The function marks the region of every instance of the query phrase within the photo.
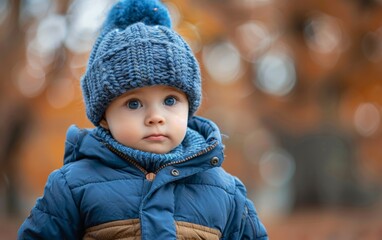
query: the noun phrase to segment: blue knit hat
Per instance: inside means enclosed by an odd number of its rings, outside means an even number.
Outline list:
[[[105,111],[112,100],[132,89],[155,85],[165,85],[174,87],[179,89],[187,95],[189,103],[189,117],[197,111],[201,101],[201,81],[199,65],[187,43],[171,27],[171,22],[169,14],[165,6],[158,0],[121,0],[111,9],[91,52],[86,72],[81,81],[87,116],[94,125],[98,126],[103,117]]]

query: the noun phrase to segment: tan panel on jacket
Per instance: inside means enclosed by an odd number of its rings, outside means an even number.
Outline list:
[[[176,223],[177,239],[184,240],[188,239],[187,240],[191,239],[196,240],[219,240],[221,236],[221,234],[219,230],[200,225],[186,222],[179,222],[181,221],[177,222]]]
[[[140,240],[141,238],[140,222],[139,219],[133,219],[129,220],[122,220],[110,222],[98,225],[87,229],[83,239],[86,240],[112,240],[117,239],[136,240]]]
[[[140,240],[141,238],[140,222],[139,219],[134,219],[130,220],[123,220],[110,222],[98,225],[87,229],[83,239],[86,240],[112,240],[117,239],[136,240]],[[176,222],[177,239],[184,240],[216,240],[220,239],[221,235],[219,230],[196,224],[185,222],[180,222]]]

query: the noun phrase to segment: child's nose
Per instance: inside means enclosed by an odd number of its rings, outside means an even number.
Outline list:
[[[165,119],[163,115],[163,113],[162,115],[158,109],[151,109],[151,110],[148,114],[145,121],[146,125],[157,125],[157,124],[161,125],[165,123]]]

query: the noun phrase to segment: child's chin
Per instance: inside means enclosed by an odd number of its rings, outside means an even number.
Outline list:
[[[163,154],[167,153],[171,151],[172,150],[165,147],[147,147],[149,148],[141,149],[142,150],[146,152],[149,152],[157,154]]]

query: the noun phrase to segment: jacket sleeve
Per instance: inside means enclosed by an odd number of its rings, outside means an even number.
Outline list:
[[[244,186],[240,181],[241,180],[236,179],[236,188],[234,200],[234,209],[232,213],[230,226],[228,227],[229,231],[225,235],[226,239],[230,239],[253,240],[253,239],[260,240],[268,240],[268,236],[265,228],[258,216],[253,202],[246,197],[246,190]]]
[[[243,221],[243,230],[240,239],[250,239],[267,240],[268,236],[265,228],[258,216],[253,204],[250,200],[246,199],[246,203],[244,208]]]
[[[50,174],[44,190],[44,195],[38,199],[29,216],[21,226],[18,232],[18,239],[77,239],[82,235],[81,228],[80,217],[69,187],[63,174],[59,169]]]

